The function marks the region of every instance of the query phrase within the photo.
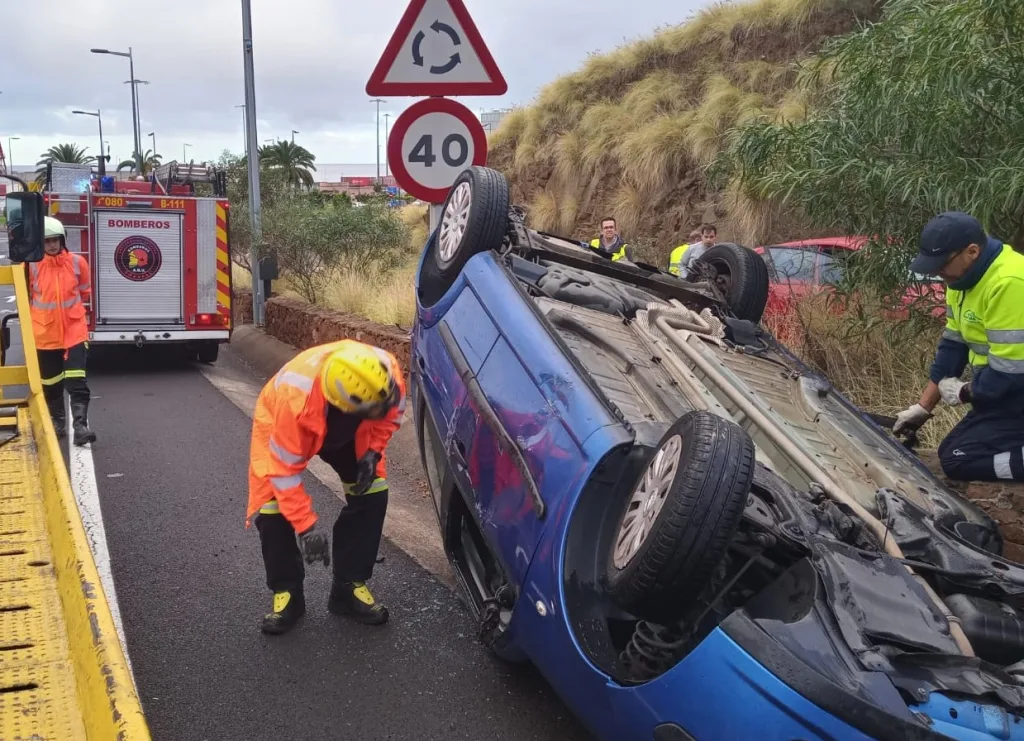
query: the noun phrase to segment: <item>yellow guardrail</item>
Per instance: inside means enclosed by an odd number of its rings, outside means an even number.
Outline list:
[[[87,539],[58,442],[43,395],[31,324],[27,286],[22,266],[0,267],[0,285],[14,285],[26,365],[0,367],[0,739],[37,739],[49,741],[150,741],[150,735]],[[23,385],[29,388],[27,399],[4,398],[3,386]]]

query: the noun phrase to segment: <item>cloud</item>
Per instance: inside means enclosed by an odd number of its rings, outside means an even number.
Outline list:
[[[13,3],[3,9],[6,72],[0,80],[0,141],[6,149],[12,136],[16,165],[26,165],[52,144],[73,140],[94,155],[100,146],[95,117],[71,115],[72,108],[102,110],[105,137],[115,157],[127,158],[133,149],[128,59],[89,53],[90,46],[133,52],[136,77],[151,84],[138,86],[144,146],[152,146],[147,134],[155,131],[158,149],[166,158],[180,156],[182,144],[190,143],[189,157],[214,158],[225,148],[242,151],[242,111],[234,106],[244,102],[240,2],[236,0],[178,0],[174,3],[127,0],[49,0],[45,3]],[[406,0],[286,0],[252,0],[258,137],[262,140],[295,136],[323,162],[372,162],[375,157],[375,110],[364,91],[365,83],[406,6]],[[526,0],[464,0],[509,84],[507,96],[459,99],[475,111],[529,102],[543,84],[578,67],[590,52],[610,50],[626,40],[650,33],[658,25],[679,22],[708,0],[646,0],[628,5],[616,0]],[[410,98],[390,98],[382,108],[395,116],[415,100]]]

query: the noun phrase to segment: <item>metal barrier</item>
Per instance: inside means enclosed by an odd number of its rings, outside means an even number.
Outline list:
[[[50,739],[96,741],[150,741],[150,735],[79,514],[66,467],[43,395],[31,324],[25,272],[21,266],[0,266],[0,285],[14,285],[26,364],[0,366],[0,739]],[[4,398],[3,387],[28,386],[27,398]]]

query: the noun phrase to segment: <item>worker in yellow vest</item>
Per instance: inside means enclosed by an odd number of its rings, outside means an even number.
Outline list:
[[[930,419],[939,400],[950,406],[971,405],[971,409],[938,446],[941,468],[950,479],[966,481],[1024,481],[1024,257],[1007,244],[987,234],[980,221],[963,212],[946,212],[932,219],[922,231],[918,255],[909,268],[920,274],[939,276],[946,284],[946,326],[929,372],[930,379],[918,402],[899,414],[893,430],[914,429]],[[970,381],[960,380],[968,364],[973,372]]]
[[[699,230],[693,230],[688,237],[688,242],[678,246],[671,251],[669,258],[669,264],[668,269],[669,273],[678,276],[680,275],[680,266],[684,255],[689,247],[701,240],[701,234]]]
[[[614,261],[624,259],[633,262],[633,248],[624,241],[618,232],[615,218],[609,217],[602,220],[601,225],[601,236],[591,240],[589,246],[600,254]]]

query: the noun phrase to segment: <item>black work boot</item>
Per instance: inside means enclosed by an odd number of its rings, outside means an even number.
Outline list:
[[[274,593],[272,612],[266,614],[263,619],[261,628],[264,633],[272,635],[281,635],[291,630],[305,613],[304,595],[300,593],[285,592]]]
[[[328,609],[330,613],[349,617],[361,623],[369,625],[382,625],[388,621],[389,615],[387,608],[375,601],[373,596],[364,582],[339,582],[332,585],[328,605]]]
[[[71,404],[73,432],[73,441],[76,446],[81,446],[95,441],[96,437],[95,433],[89,429],[87,420],[88,406],[88,400],[72,399]]]
[[[66,433],[66,412],[62,393],[58,396],[53,395],[45,397],[57,438],[62,438]]]

